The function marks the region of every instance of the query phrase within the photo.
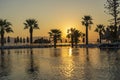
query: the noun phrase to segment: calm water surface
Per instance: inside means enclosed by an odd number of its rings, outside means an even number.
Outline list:
[[[76,49],[66,48],[59,48],[55,49],[51,48],[45,48],[41,49],[19,49],[5,50],[1,50],[0,53],[0,80],[120,80],[120,50],[101,50],[97,48],[80,48]]]

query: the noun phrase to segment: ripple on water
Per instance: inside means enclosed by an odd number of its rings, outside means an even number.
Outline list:
[[[96,48],[79,48],[75,49],[69,48],[59,48],[55,49],[51,48],[43,48],[41,49],[21,49],[13,50],[15,49],[9,50],[4,50],[0,52],[0,80],[119,80],[120,78],[120,54],[120,50],[116,51],[101,50]]]

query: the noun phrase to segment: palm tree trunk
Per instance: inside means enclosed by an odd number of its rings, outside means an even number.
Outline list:
[[[77,42],[75,42],[75,48],[77,48]]]
[[[86,45],[88,45],[88,26],[86,26]]]
[[[75,36],[75,48],[77,48],[77,43],[78,41],[77,36]]]
[[[30,34],[30,43],[31,45],[33,40],[32,33],[30,33]]]
[[[4,33],[1,33],[1,46],[4,46]]]
[[[32,44],[33,38],[33,30],[31,26],[30,31],[30,44]]]
[[[73,48],[74,47],[73,40],[73,35],[71,35],[71,47]]]
[[[56,48],[56,42],[54,42],[54,48]]]
[[[100,43],[101,45],[101,30],[99,34]]]
[[[56,48],[56,45],[57,41],[56,36],[54,36],[54,48]]]

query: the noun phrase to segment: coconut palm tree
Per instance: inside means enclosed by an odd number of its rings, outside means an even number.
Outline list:
[[[95,32],[98,32],[99,34],[99,41],[101,44],[101,41],[103,33],[102,33],[105,29],[104,30],[105,26],[101,24],[100,24],[98,25],[97,26],[95,30]]]
[[[28,29],[29,27],[30,38],[30,42],[32,45],[33,39],[33,29],[39,29],[37,21],[34,19],[27,19],[24,24],[25,25],[24,29]]]
[[[88,27],[91,27],[92,23],[93,24],[91,16],[87,15],[82,18],[83,19],[82,24],[83,25],[86,27],[86,45],[88,45]]]
[[[54,43],[54,48],[56,48],[56,46],[57,40],[61,40],[61,36],[62,32],[58,29],[51,29],[49,33],[48,31],[48,33],[50,37],[50,39],[51,37]]]
[[[6,31],[8,33],[13,32],[12,27],[11,29],[12,24],[5,19],[6,20],[0,19],[0,28],[1,40],[1,46],[4,46],[4,35]]]

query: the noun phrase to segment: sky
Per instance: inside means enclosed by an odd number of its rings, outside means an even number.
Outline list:
[[[50,29],[60,29],[63,33],[63,37],[65,37],[68,29],[72,27],[73,27],[81,31],[81,32],[85,32],[85,27],[81,24],[82,18],[85,15],[90,15],[93,19],[93,24],[90,31],[89,32],[89,40],[91,41],[95,41],[98,37],[98,35],[94,30],[97,24],[102,24],[106,25],[110,23],[108,21],[110,17],[110,16],[105,13],[104,5],[106,1],[107,0],[0,0],[0,18],[2,19],[6,19],[12,23],[12,28],[14,31],[14,33],[6,34],[4,35],[6,36],[10,36],[14,37],[19,36],[24,37],[29,36],[29,32],[26,28],[26,30],[24,30],[24,26],[23,24],[27,18],[28,19],[33,18],[37,20],[40,28],[39,30],[34,30],[33,35],[36,36],[48,36],[48,31],[49,33]]]

